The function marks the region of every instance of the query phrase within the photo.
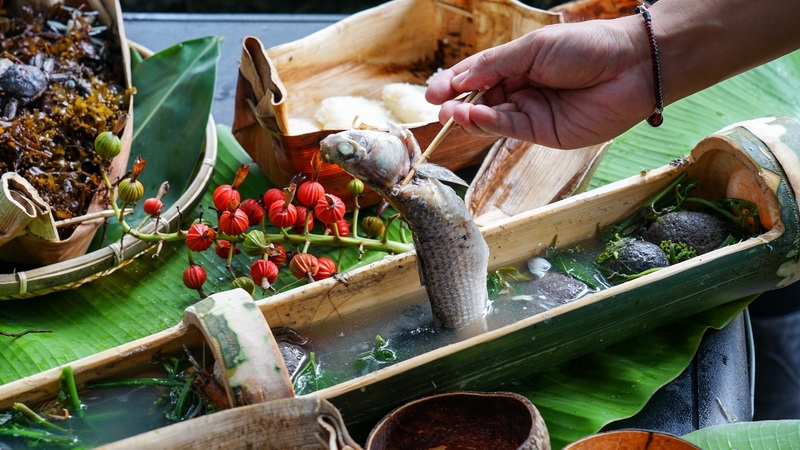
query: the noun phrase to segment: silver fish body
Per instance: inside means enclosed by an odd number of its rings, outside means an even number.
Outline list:
[[[419,146],[409,131],[392,128],[390,133],[368,130],[348,130],[328,136],[320,144],[321,155],[326,162],[335,163],[384,197],[402,216],[413,233],[421,281],[427,292],[434,315],[443,327],[459,329],[474,323],[485,316],[489,305],[486,281],[489,257],[489,249],[478,228],[472,220],[464,202],[452,188],[441,183],[435,176],[449,180],[457,177],[448,170],[431,164],[422,164],[415,167],[417,174],[405,185],[401,184],[420,154]]]

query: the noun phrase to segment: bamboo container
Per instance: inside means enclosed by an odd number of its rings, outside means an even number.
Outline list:
[[[291,119],[301,118],[310,119],[324,98],[348,95],[380,100],[382,87],[388,83],[405,82],[423,85],[432,74],[476,52],[511,40],[537,28],[560,21],[560,15],[528,7],[515,0],[394,0],[380,6],[360,12],[303,39],[268,49],[254,36],[243,41],[232,130],[236,138],[274,184],[283,188],[296,174],[313,175],[312,163],[321,139],[336,130],[323,130],[305,133],[292,131]],[[431,161],[455,170],[481,163],[494,138],[472,137],[458,129],[453,131],[432,156]],[[352,178],[336,165],[323,164],[318,178],[328,191],[342,198],[350,198],[345,185]],[[405,124],[425,148],[442,127],[436,122]],[[360,202],[363,207],[375,203],[379,197],[370,191]]]
[[[376,423],[394,408],[421,397],[459,390],[493,391],[509,380],[519,378],[643,332],[727,302],[791,284],[800,276],[800,206],[794,192],[800,191],[800,123],[784,117],[768,117],[733,125],[700,141],[688,156],[664,166],[557,202],[486,227],[482,231],[491,251],[490,271],[507,266],[521,266],[555,240],[560,247],[594,238],[598,229],[627,217],[654,195],[683,174],[701,181],[693,196],[716,200],[727,196],[756,202],[766,232],[735,244],[721,248],[480,335],[471,337],[308,395],[329,401],[340,411],[350,433],[360,443]],[[424,294],[418,275],[413,251],[382,260],[349,273],[347,286],[330,278],[256,302],[270,327],[287,326],[301,331],[324,324],[346,330],[352,313],[368,307],[388,307],[402,298]],[[203,341],[195,327],[183,322],[165,331],[71,363],[78,385],[139,367],[157,353],[165,354]],[[0,386],[0,409],[17,402],[34,402],[56,394],[60,367]]]
[[[85,254],[96,232],[105,219],[104,217],[95,217],[96,213],[107,209],[106,193],[102,191],[96,194],[85,215],[75,219],[84,219],[66,239],[59,239],[55,232],[55,226],[48,206],[38,208],[31,221],[36,225],[35,230],[25,231],[27,223],[15,222],[17,229],[11,232],[7,226],[3,227],[6,233],[20,235],[0,246],[0,260],[18,264],[42,266],[68,260]],[[130,56],[125,35],[120,5],[118,0],[69,0],[65,1],[53,0],[17,0],[9,2],[6,7],[15,16],[21,14],[23,7],[31,7],[35,11],[42,11],[57,3],[98,11],[100,22],[111,29],[116,40],[114,47],[120,52],[124,66],[124,88],[131,88]],[[133,97],[128,100],[128,120],[120,136],[122,143],[122,150],[112,161],[109,175],[112,180],[119,178],[125,174],[130,151],[133,129]],[[40,232],[44,227],[49,228],[48,232]],[[4,184],[4,192],[9,189]]]

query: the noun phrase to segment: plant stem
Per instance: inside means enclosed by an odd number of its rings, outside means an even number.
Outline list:
[[[160,378],[139,378],[135,379],[123,380],[117,381],[93,383],[88,386],[91,388],[113,388],[120,387],[143,386],[175,387],[180,387],[184,385],[183,382]]]
[[[48,428],[58,432],[65,433],[69,431],[52,423],[48,421],[44,418],[32,410],[26,405],[22,403],[14,403],[13,409],[23,414],[24,416],[38,424],[46,428]]]
[[[82,419],[85,415],[84,408],[81,402],[78,394],[73,371],[70,365],[62,368],[62,369],[59,381],[69,400],[72,407],[75,411],[76,415]]]
[[[35,430],[19,427],[11,427],[7,428],[0,428],[0,435],[4,435],[13,437],[17,437],[27,439],[34,439],[47,442],[63,444],[73,444],[78,440],[73,436],[66,436],[56,435],[45,431]],[[65,429],[64,432],[68,432]]]

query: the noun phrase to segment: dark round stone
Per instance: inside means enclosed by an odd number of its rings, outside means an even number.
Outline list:
[[[564,302],[568,302],[576,299],[587,293],[588,289],[586,284],[578,280],[563,274],[553,272],[549,272],[540,279],[535,282],[536,286],[541,293],[551,298]]]
[[[615,272],[626,275],[633,275],[656,268],[660,268],[669,266],[669,261],[663,250],[657,245],[650,242],[638,239],[628,239],[621,244],[616,259],[610,258],[603,263],[606,267]]]
[[[718,248],[730,234],[727,221],[703,212],[681,211],[668,213],[662,216],[645,230],[642,236],[645,240],[658,245],[663,241],[671,241],[675,243],[683,243],[694,248],[698,256]]]

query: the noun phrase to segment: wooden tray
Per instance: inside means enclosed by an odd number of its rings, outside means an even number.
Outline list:
[[[793,283],[800,275],[800,207],[794,193],[800,191],[800,124],[791,119],[769,117],[729,127],[699,142],[690,155],[667,165],[523,214],[482,230],[492,253],[490,268],[521,265],[556,239],[560,247],[594,237],[598,228],[626,217],[683,173],[701,181],[701,192],[692,194],[709,199],[736,197],[757,203],[765,233],[602,291],[498,329],[438,349],[309,395],[330,400],[342,413],[349,431],[358,441],[381,417],[397,406],[419,397],[456,390],[494,390],[506,380],[524,376],[670,322],[727,302]],[[330,278],[256,302],[270,327],[287,326],[302,330],[325,323],[347,329],[350,314],[366,307],[388,306],[403,298],[423,294],[418,277],[414,252],[387,258],[349,273],[347,286]],[[203,341],[198,329],[183,322],[162,332],[77,361],[71,364],[79,385],[142,366],[157,353],[166,354]],[[14,402],[32,402],[50,397],[58,391],[59,367],[0,386],[0,408],[8,407]]]

